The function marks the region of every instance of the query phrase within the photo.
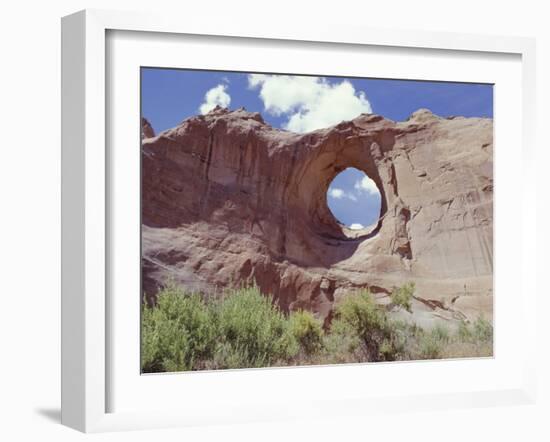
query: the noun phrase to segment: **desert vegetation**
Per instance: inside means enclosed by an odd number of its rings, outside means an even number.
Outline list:
[[[385,308],[377,304],[368,290],[362,290],[346,295],[335,308],[330,326],[326,327],[309,311],[282,312],[270,297],[263,295],[255,285],[228,290],[221,296],[208,298],[198,293],[190,293],[181,288],[171,285],[158,292],[156,306],[142,306],[141,360],[144,373],[213,369],[227,369],[278,366],[409,360],[492,356],[493,326],[481,317],[470,323],[462,322],[455,331],[439,325],[428,331],[412,324],[392,319]],[[391,296],[392,307],[410,310],[414,287],[412,283],[395,289]]]

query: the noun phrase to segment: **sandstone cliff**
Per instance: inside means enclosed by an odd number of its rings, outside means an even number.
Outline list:
[[[443,119],[423,109],[416,112],[406,121],[397,123],[376,115],[365,114],[332,127],[300,135],[267,126],[260,114],[216,108],[207,115],[189,118],[176,127],[155,136],[149,124],[142,129],[142,233],[143,290],[151,302],[158,287],[169,280],[206,293],[247,280],[255,280],[263,292],[272,294],[283,309],[310,309],[326,320],[338,299],[354,288],[369,287],[380,302],[387,304],[392,288],[414,280],[417,288],[412,314],[400,310],[395,314],[427,326],[438,320],[474,319],[480,312],[492,320],[493,212],[493,120],[458,117]],[[350,231],[337,222],[327,207],[326,193],[332,178],[349,166],[365,171],[375,182],[382,196],[380,219],[374,231]]]
[[[150,138],[154,137],[155,135],[154,131],[151,125],[147,119],[143,118],[141,120],[141,139]]]

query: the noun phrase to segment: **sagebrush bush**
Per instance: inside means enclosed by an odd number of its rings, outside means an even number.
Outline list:
[[[217,361],[225,368],[258,367],[270,365],[279,361],[287,360],[295,355],[299,349],[296,340],[292,334],[289,322],[280,310],[275,306],[270,298],[262,295],[257,287],[252,287],[229,291],[224,298],[218,305],[217,312],[219,339],[223,349],[223,353],[227,355],[226,359]]]
[[[473,333],[475,341],[488,342],[492,342],[493,338],[493,327],[491,323],[481,316],[480,316],[474,321],[473,328]]]
[[[301,311],[292,312],[289,317],[290,325],[290,331],[307,356],[316,353],[322,349],[323,345],[323,334],[322,324],[313,315],[313,314],[307,311],[299,310]]]
[[[443,349],[442,343],[433,335],[430,333],[426,333],[421,339],[419,343],[419,359],[440,359]]]
[[[459,326],[457,335],[459,339],[463,342],[474,342],[483,343],[492,342],[493,338],[493,327],[490,322],[485,319],[480,315],[474,322],[470,324],[465,321],[462,321]]]
[[[211,357],[213,348],[218,334],[212,311],[204,302],[199,294],[189,294],[173,287],[169,287],[161,292],[157,299],[157,304],[154,308],[142,307],[142,369],[146,372],[180,371],[193,369],[195,364],[199,360]]]
[[[440,357],[456,358],[457,357],[485,357],[492,356],[493,352],[493,327],[491,323],[482,317],[479,317],[472,322],[462,321],[459,325],[456,335],[451,337],[450,342],[446,349]]]
[[[339,363],[360,362],[366,358],[362,349],[362,341],[351,324],[337,319],[332,322],[329,333],[326,333],[323,341],[324,355],[324,363]]]
[[[332,328],[332,332],[338,334],[343,332],[347,334],[352,334],[357,337],[362,345],[366,357],[371,361],[385,360],[385,357],[389,355],[389,349],[393,342],[392,330],[391,325],[385,312],[374,300],[371,294],[368,290],[361,290],[359,292],[346,296],[336,308]]]
[[[463,342],[468,342],[472,341],[473,337],[472,331],[466,321],[461,321],[458,328],[457,333],[457,337]]]
[[[432,329],[430,333],[434,338],[434,339],[438,341],[443,345],[444,345],[449,342],[450,338],[450,334],[449,329],[440,324],[436,324]]]
[[[331,324],[325,331],[320,321],[307,311],[298,311],[285,315],[269,296],[264,296],[256,286],[224,291],[221,297],[205,300],[201,294],[187,292],[171,285],[159,292],[154,307],[142,306],[142,371],[147,372],[160,372],[205,369],[217,369],[295,365],[448,358],[492,355],[493,326],[481,316],[471,323],[461,322],[453,333],[440,324],[427,331],[416,325],[391,319],[386,309],[377,304],[368,289],[347,294],[335,307]],[[409,310],[415,284],[408,284],[392,292],[392,303]]]
[[[413,342],[418,337],[418,328],[414,325],[409,324],[403,321],[389,320],[388,324],[390,331],[380,350],[383,360],[388,361],[410,359],[411,357],[410,349]]]
[[[410,282],[400,287],[393,290],[390,297],[393,304],[402,308],[403,308],[409,312],[411,312],[412,306],[412,300],[415,290],[415,286],[414,282]]]

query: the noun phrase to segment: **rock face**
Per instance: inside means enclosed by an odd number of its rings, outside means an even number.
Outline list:
[[[154,137],[155,135],[154,131],[151,125],[147,119],[143,118],[141,120],[141,139],[150,138]]]
[[[206,293],[254,279],[262,291],[273,295],[283,310],[308,309],[328,321],[334,304],[350,290],[368,287],[382,304],[388,304],[392,288],[414,280],[416,291],[412,314],[402,311],[394,313],[427,326],[439,320],[473,319],[481,313],[492,320],[493,228],[493,120],[458,117],[443,119],[423,109],[413,113],[407,121],[397,123],[369,113],[332,127],[301,135],[269,127],[259,114],[216,108],[207,115],[193,117],[155,137],[147,127],[143,128],[142,155],[142,283],[149,302],[153,301],[157,288],[169,280]],[[374,231],[351,231],[338,223],[328,208],[326,198],[327,188],[334,177],[349,166],[363,171],[373,179],[381,193],[380,219]]]

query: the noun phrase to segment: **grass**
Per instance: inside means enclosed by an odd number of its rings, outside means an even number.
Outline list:
[[[441,325],[425,331],[418,326],[390,319],[385,309],[376,304],[371,294],[366,290],[350,293],[336,306],[330,327],[324,330],[321,321],[308,311],[296,311],[284,315],[270,297],[262,295],[256,286],[228,290],[223,297],[205,300],[200,294],[187,292],[175,286],[169,286],[158,293],[156,306],[142,306],[142,371],[148,373],[211,369],[246,368],[276,366],[429,359],[486,356],[492,355],[493,328],[489,322],[480,317],[471,324],[463,323],[452,333]],[[407,284],[392,293],[392,303],[409,311],[415,285]]]

